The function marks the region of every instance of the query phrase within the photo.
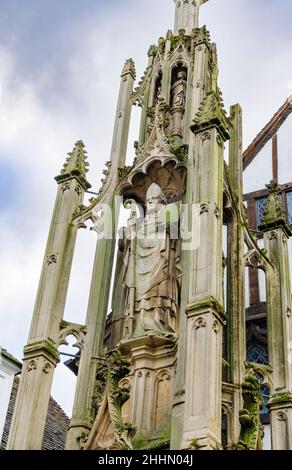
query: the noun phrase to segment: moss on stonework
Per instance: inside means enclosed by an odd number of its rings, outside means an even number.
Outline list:
[[[193,439],[191,442],[191,450],[199,450],[199,443],[197,439]]]
[[[0,354],[1,354],[6,358],[10,360],[15,363],[21,367],[22,365],[22,363],[16,358],[5,349],[0,346]]]
[[[227,316],[225,311],[221,304],[213,297],[208,297],[210,298],[200,301],[196,302],[192,304],[187,307],[187,312],[198,309],[208,307],[213,308],[218,311],[221,315],[223,320],[226,320]]]
[[[136,450],[144,450],[157,449],[166,450],[170,448],[170,435],[171,433],[170,426],[165,427],[167,428],[158,429],[154,431],[150,434],[138,434],[134,437],[133,442],[133,448]]]
[[[288,393],[283,393],[275,395],[269,400],[269,405],[274,404],[284,403],[288,402],[292,402],[292,393],[286,392]]]
[[[63,320],[60,322],[60,328],[61,330],[67,328],[70,324],[67,322]]]
[[[49,338],[48,340],[33,342],[28,343],[24,348],[24,355],[26,360],[31,354],[32,353],[38,352],[49,353],[53,358],[59,362],[59,354],[57,349],[53,340]]]
[[[188,148],[189,146],[185,144],[181,145],[171,146],[170,148],[170,152],[174,154],[180,161],[184,162],[188,160]]]

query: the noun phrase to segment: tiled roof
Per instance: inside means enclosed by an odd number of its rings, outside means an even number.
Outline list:
[[[55,400],[51,396],[49,404],[48,413],[45,429],[42,450],[63,450],[65,446],[65,442],[70,420]],[[19,378],[15,377],[11,394],[3,435],[0,447],[1,451],[5,449],[7,445],[8,436],[11,424],[12,416],[15,404],[17,392],[19,384]]]

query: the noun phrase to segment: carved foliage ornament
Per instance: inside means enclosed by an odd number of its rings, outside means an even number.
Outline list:
[[[242,394],[244,401],[244,409],[241,410],[239,417],[241,425],[241,431],[239,441],[234,450],[262,450],[263,429],[260,420],[260,410],[263,406],[263,401],[259,381],[256,376],[249,374],[242,385]]]
[[[133,448],[132,439],[136,430],[130,423],[124,423],[122,416],[122,406],[129,398],[129,388],[121,385],[121,381],[129,374],[129,363],[122,358],[120,351],[117,349],[107,353],[105,360],[98,365],[96,377],[96,387],[97,391],[95,395],[97,414],[94,425],[83,448],[90,449],[102,448],[106,450],[106,447],[102,447],[102,440],[108,441],[108,436],[101,435],[104,421],[108,423],[107,428],[108,430],[112,429],[112,438],[111,449],[117,449],[124,450]]]

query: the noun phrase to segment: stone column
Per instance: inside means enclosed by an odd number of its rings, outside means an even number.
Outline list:
[[[118,169],[125,165],[131,110],[132,106],[130,100],[135,78],[135,69],[133,61],[129,59],[126,63],[121,76],[121,82],[111,154],[111,173],[106,191],[100,202],[106,206],[104,218],[104,231],[109,235],[98,240],[96,249],[86,321],[87,333],[80,361],[72,417],[66,443],[66,450],[79,449],[79,439],[82,434],[88,432],[91,428],[95,417],[92,412],[92,403],[96,381],[96,371],[99,355],[103,354],[103,347],[105,324],[107,314],[116,240],[116,236],[120,202],[116,203],[116,196],[115,192],[118,181]]]
[[[194,62],[193,67],[190,67],[188,71],[188,82],[185,113],[185,117],[184,142],[189,143],[189,139],[195,138],[191,132],[190,134],[189,124],[194,116],[196,115],[199,110],[203,100],[205,97],[207,92],[209,57],[209,44],[207,32],[204,32],[195,46]]]
[[[241,392],[241,385],[244,379],[245,373],[244,363],[246,358],[246,344],[245,333],[246,329],[245,318],[244,285],[244,251],[243,216],[242,212],[243,208],[243,186],[242,182],[243,174],[242,151],[242,112],[239,105],[231,106],[230,113],[230,119],[232,123],[230,130],[229,167],[229,180],[233,195],[236,199],[236,210],[229,214],[226,214],[228,226],[227,281],[227,310],[228,314],[227,325],[227,333],[228,361],[230,365],[230,382],[236,386],[233,389],[233,407],[230,422],[231,429],[228,429],[229,439],[237,443],[240,433],[239,412],[241,408],[242,399]]]
[[[260,230],[264,231],[265,248],[270,259],[274,265],[276,270],[267,270],[267,305],[268,325],[269,357],[270,363],[273,369],[271,397],[270,402],[272,445],[273,450],[292,450],[292,375],[291,352],[291,291],[288,250],[288,240],[291,235],[291,231],[283,213],[280,194],[281,190],[276,181],[272,181],[268,188],[270,192],[266,211]]]
[[[74,150],[69,156],[60,175],[56,177],[59,186],[46,249],[33,317],[27,345],[24,349],[24,359],[21,377],[7,448],[19,450],[37,450],[41,449],[54,371],[59,359],[57,340],[60,330],[60,323],[63,317],[77,232],[77,226],[72,223],[73,214],[83,202],[84,191],[90,187],[85,177],[86,173],[86,167],[84,151],[84,145],[81,141],[76,143]]]
[[[191,165],[188,182],[188,196],[189,204],[198,206],[199,217],[191,221],[191,227],[200,224],[200,238],[197,249],[194,247],[183,256],[182,303],[187,299],[186,309],[181,308],[180,317],[181,323],[179,340],[180,356],[178,362],[178,375],[173,413],[171,448],[176,449],[186,448],[213,449],[219,448],[221,444],[221,406],[222,384],[222,334],[224,318],[222,287],[223,281],[222,258],[223,192],[224,143],[229,137],[229,123],[221,107],[220,99],[217,93],[211,91],[204,101],[192,127],[195,136],[194,145],[190,148]],[[180,370],[180,362],[184,373],[184,378]]]
[[[174,31],[176,35],[180,29],[185,29],[187,34],[191,34],[192,29],[197,28],[199,23],[199,7],[208,0],[174,0],[176,5],[175,22]]]

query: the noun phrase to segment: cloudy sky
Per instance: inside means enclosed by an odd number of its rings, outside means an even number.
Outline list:
[[[56,185],[53,179],[63,165],[67,152],[71,150],[75,141],[82,138],[86,145],[91,166],[89,178],[94,190],[98,190],[104,163],[109,157],[120,73],[125,59],[133,56],[139,77],[146,67],[148,47],[173,26],[174,2],[168,0],[0,0],[0,261],[0,344],[18,357],[22,358],[22,347],[26,342],[56,190]],[[292,91],[292,36],[291,32],[292,0],[210,0],[201,10],[201,24],[206,24],[218,48],[220,71],[220,82],[227,110],[234,103],[241,103],[244,113],[244,141],[246,146]],[[66,319],[80,322],[84,321],[95,240],[95,233],[85,231],[80,233],[66,311]],[[54,382],[54,395],[70,415],[73,393],[74,377],[61,365]],[[245,190],[260,189],[269,176],[264,164],[258,173],[249,174]],[[136,124],[132,126],[131,141],[135,139]],[[133,156],[132,145],[130,141],[129,158]]]

